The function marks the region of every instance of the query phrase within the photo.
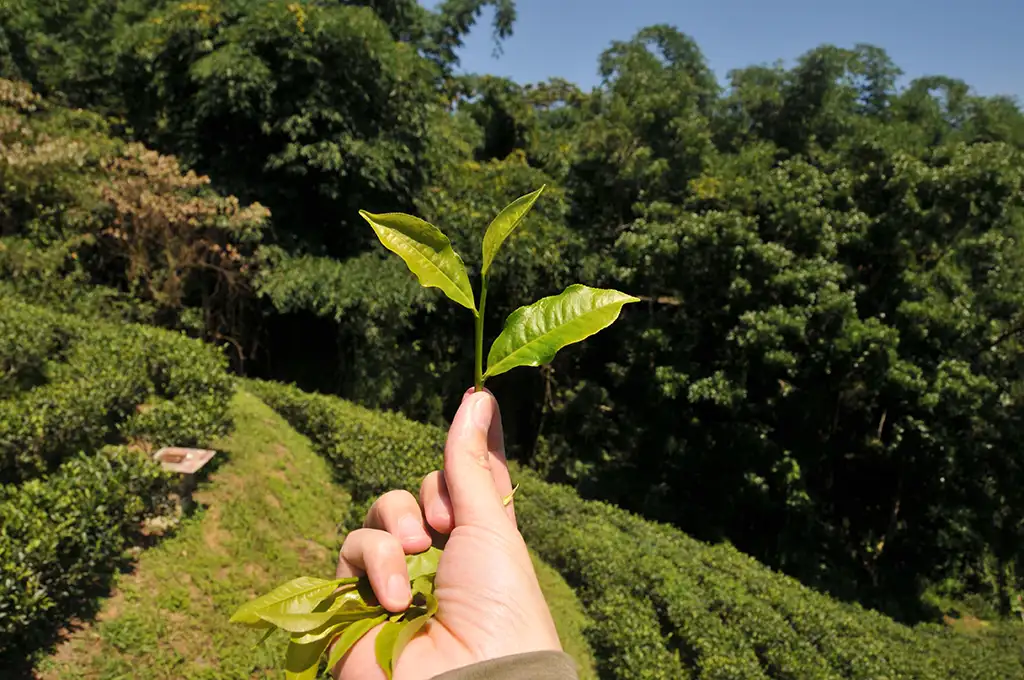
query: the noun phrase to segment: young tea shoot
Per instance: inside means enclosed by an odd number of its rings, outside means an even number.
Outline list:
[[[437,287],[450,299],[474,313],[474,387],[481,391],[487,379],[517,367],[547,365],[564,346],[579,342],[614,323],[624,305],[639,299],[614,290],[598,289],[574,283],[558,295],[547,297],[511,312],[489,350],[485,370],[483,329],[489,274],[502,245],[521,224],[545,189],[541,188],[508,204],[488,226],[483,240],[478,291],[474,291],[463,260],[440,229],[422,219],[402,213],[373,214],[360,211],[384,246],[401,257],[423,287]],[[413,597],[410,609],[400,613],[388,612],[377,603],[366,577],[330,580],[302,576],[239,608],[230,621],[266,631],[263,640],[279,628],[290,635],[285,664],[287,680],[315,679],[322,656],[331,669],[361,637],[381,623],[383,627],[375,643],[376,660],[390,680],[393,666],[405,646],[437,611],[438,605],[432,589],[441,550],[433,546],[425,552],[406,557]],[[503,500],[506,505],[512,500],[512,493]]]

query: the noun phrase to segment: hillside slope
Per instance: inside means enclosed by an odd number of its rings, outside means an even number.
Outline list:
[[[604,503],[581,500],[571,488],[545,483],[529,470],[516,467],[512,476],[523,485],[516,499],[519,523],[529,545],[573,586],[594,626],[587,630],[601,677],[622,680],[695,678],[773,680],[839,679],[876,680],[888,678],[1005,680],[1024,677],[1024,628],[1013,623],[983,634],[967,635],[933,624],[910,628],[872,611],[833,600],[767,568],[729,546],[708,546],[669,526],[653,523]],[[370,411],[334,397],[307,393],[275,383],[248,382],[248,386],[308,436],[354,490],[355,508],[385,489],[415,486],[437,464],[444,444],[445,431],[391,414]]]
[[[275,635],[262,648],[251,649],[260,634],[227,623],[231,612],[244,601],[300,574],[323,575],[333,572],[339,540],[337,525],[349,507],[349,494],[333,483],[328,463],[312,451],[309,440],[292,430],[283,419],[253,396],[240,392],[231,403],[236,431],[214,445],[221,453],[217,468],[195,494],[201,510],[184,522],[173,536],[141,554],[134,572],[122,577],[113,596],[104,603],[96,623],[79,630],[36,670],[42,680],[137,677],[137,669],[146,668],[146,678],[174,680],[280,677],[286,639]],[[570,590],[551,568],[541,566],[543,580],[567,648],[587,667],[590,654],[579,638],[582,616]]]

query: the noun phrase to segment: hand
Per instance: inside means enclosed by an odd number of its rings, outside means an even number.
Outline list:
[[[512,502],[504,508],[501,501],[513,491],[504,454],[503,432],[497,402],[488,391],[476,393],[468,390],[450,429],[444,454],[444,471],[429,474],[421,485],[419,502],[407,491],[391,491],[378,498],[369,511],[363,528],[349,533],[342,547],[337,573],[339,578],[367,574],[377,599],[391,612],[404,611],[410,604],[411,596],[404,556],[424,551],[432,544],[427,526],[448,537],[437,571],[434,593],[438,601],[438,613],[395,661],[393,680],[420,680],[482,661],[531,651],[562,650],[552,618],[543,596],[524,541],[517,528]],[[338,680],[383,680],[384,676],[375,659],[374,642],[379,626],[353,647],[334,670]]]

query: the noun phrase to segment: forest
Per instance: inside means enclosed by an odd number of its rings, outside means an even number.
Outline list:
[[[969,83],[939,75],[908,80],[879,45],[811,46],[793,65],[750,65],[717,80],[696,42],[678,27],[655,24],[609,45],[597,62],[601,83],[589,92],[564,79],[530,84],[460,71],[457,51],[471,30],[491,30],[498,46],[515,29],[515,0],[446,0],[431,11],[414,0],[14,0],[0,4],[0,514],[0,566],[38,526],[25,519],[26,494],[49,498],[43,478],[62,484],[69,464],[100,467],[136,490],[157,484],[125,451],[133,441],[203,444],[224,433],[233,374],[324,451],[338,445],[322,412],[349,401],[421,430],[431,447],[473,379],[473,323],[386,253],[358,213],[409,212],[443,228],[460,252],[478,252],[487,222],[513,198],[548,187],[492,272],[485,327],[492,338],[514,309],[580,281],[637,295],[616,325],[536,371],[510,371],[488,384],[501,403],[510,456],[523,472],[523,498],[543,516],[568,492],[603,509],[577,521],[622,528],[627,521],[710,548],[725,562],[750,558],[842,606],[914,627],[967,617],[993,623],[1008,640],[1017,639],[1024,578],[1024,415],[1024,114],[1015,98],[977,95]],[[589,637],[601,678],[683,677],[646,671],[687,660],[624,661],[628,645],[597,621]],[[568,550],[551,528],[534,528],[541,556],[564,574],[592,617],[606,610],[592,584],[574,582]],[[2,621],[34,605],[0,598],[0,636],[15,629]],[[125,501],[125,516],[102,530],[119,534],[147,511]],[[907,671],[903,677],[977,677],[931,667]],[[643,604],[660,616],[676,585]],[[792,677],[756,652],[764,677]],[[377,478],[356,464],[361,499]],[[1021,665],[1020,643],[996,645]],[[664,547],[661,570],[685,553]],[[8,584],[28,577],[8,564]]]

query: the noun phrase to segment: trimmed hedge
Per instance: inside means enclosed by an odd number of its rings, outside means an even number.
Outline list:
[[[110,447],[92,456],[78,455],[64,463],[53,475],[29,481],[19,486],[0,486],[0,662],[50,641],[53,630],[78,610],[94,589],[107,584],[120,565],[121,557],[144,519],[166,511],[170,478],[145,455],[119,447]]]
[[[583,500],[570,488],[545,483],[528,470],[518,469],[513,473],[523,485],[516,501],[521,528],[531,547],[575,588],[592,622],[588,632],[602,677],[629,680],[691,677],[704,679],[951,678],[994,680],[1024,677],[1024,634],[1016,624],[1002,626],[993,634],[965,635],[934,624],[907,627],[858,606],[837,602],[767,568],[728,546],[707,546],[670,527],[653,523],[603,503]],[[393,488],[415,489],[424,475],[440,465],[445,433],[438,428],[415,423],[397,415],[371,412],[333,397],[306,394],[293,387],[250,380],[246,385],[311,439],[350,485],[360,510],[381,493]]]
[[[0,483],[17,483],[54,469],[65,457],[127,439],[142,439],[156,446],[165,444],[194,445],[225,431],[228,423],[227,408],[233,385],[223,357],[208,346],[175,333],[138,325],[104,325],[53,312],[0,296],[0,364],[8,397],[0,400]],[[152,407],[137,413],[137,406],[154,400]]]
[[[170,478],[147,456],[112,444],[143,441],[152,446],[204,444],[229,428],[228,406],[235,385],[221,353],[184,335],[140,325],[112,325],[53,312],[0,294],[0,665],[21,660],[52,639],[54,630],[71,616],[88,612],[88,597],[94,588],[108,584],[141,521],[165,510]]]

